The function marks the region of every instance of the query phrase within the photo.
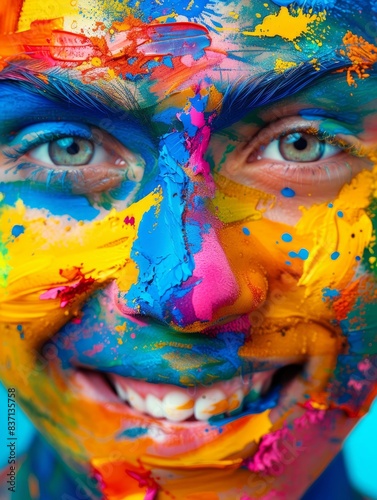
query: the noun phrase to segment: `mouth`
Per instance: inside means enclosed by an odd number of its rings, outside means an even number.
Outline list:
[[[120,404],[137,415],[173,423],[225,423],[230,420],[255,413],[259,413],[267,409],[274,408],[279,402],[280,393],[305,370],[305,362],[289,364],[278,368],[261,371],[251,374],[233,377],[232,379],[205,386],[194,386],[185,388],[170,384],[157,384],[122,376],[112,373],[105,373],[84,368],[78,369],[75,375],[75,382],[79,385],[85,396],[102,402]]]

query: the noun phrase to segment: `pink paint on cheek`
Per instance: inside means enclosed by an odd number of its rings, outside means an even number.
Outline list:
[[[202,281],[193,289],[192,300],[193,308],[198,319],[204,321],[211,321],[216,310],[222,306],[233,303],[237,298],[239,291],[239,287],[230,267],[225,254],[221,247],[214,230],[210,229],[208,233],[203,235],[203,244],[202,249],[199,253],[195,255],[195,267],[194,278]]]

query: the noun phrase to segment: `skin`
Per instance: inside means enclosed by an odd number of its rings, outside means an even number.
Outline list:
[[[0,55],[0,141],[1,245],[0,374],[5,386],[17,388],[17,400],[63,460],[64,466],[90,498],[127,499],[207,498],[211,499],[300,498],[340,449],[342,441],[369,406],[376,392],[376,272],[374,267],[377,116],[375,27],[367,1],[357,11],[345,1],[325,12],[320,4],[307,11],[270,2],[174,4],[141,3],[138,9],[122,2],[85,2],[25,3],[21,15],[17,5],[3,19]],[[216,383],[290,365],[300,370],[241,414],[202,422],[173,423],[134,411],[111,390],[102,373],[158,384],[170,384],[191,393]],[[52,163],[72,139],[95,152],[89,163],[75,166],[59,155],[60,166]],[[300,132],[309,146],[292,151],[290,139]]]

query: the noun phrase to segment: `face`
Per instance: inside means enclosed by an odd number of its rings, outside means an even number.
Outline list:
[[[337,453],[345,436],[372,402],[377,375],[375,350],[376,300],[375,242],[377,114],[375,23],[369,2],[305,2],[262,1],[138,2],[111,0],[39,1],[27,0],[3,7],[0,46],[0,162],[1,223],[0,362],[2,381],[18,390],[18,401],[93,498],[169,498],[210,499],[299,498]]]

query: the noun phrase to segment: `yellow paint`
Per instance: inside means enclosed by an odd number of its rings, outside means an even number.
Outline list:
[[[86,279],[91,278],[99,285],[116,278],[120,290],[126,291],[137,279],[138,271],[135,264],[130,257],[131,247],[136,237],[139,224],[143,214],[153,206],[157,207],[161,199],[161,193],[157,190],[125,210],[118,212],[114,210],[101,220],[79,225],[68,233],[62,243],[61,232],[65,225],[64,219],[52,217],[46,218],[42,211],[35,211],[36,215],[32,217],[26,215],[26,209],[22,202],[18,202],[15,208],[4,208],[0,216],[3,242],[7,241],[15,223],[25,226],[25,232],[8,244],[8,264],[10,268],[6,286],[0,289],[0,322],[26,324],[48,317],[49,313],[53,313],[56,322],[64,313],[64,308],[59,307],[60,299],[41,300],[40,296],[49,290],[64,286],[74,286],[76,278],[75,273],[68,270],[79,269]],[[135,225],[123,224],[126,216],[135,217]],[[33,252],[36,246],[40,248],[37,258]],[[62,245],[68,250],[62,252]]]
[[[217,188],[215,196],[212,203],[214,212],[223,222],[228,223],[241,220],[256,220],[261,219],[264,211],[273,205],[275,197],[253,188],[239,184],[219,174],[215,174],[214,177]]]
[[[355,256],[362,256],[364,250],[370,244],[372,236],[372,222],[366,210],[370,203],[373,191],[374,181],[377,172],[372,172],[364,170],[359,174],[348,184],[343,187],[337,198],[333,203],[333,208],[329,208],[327,203],[316,205],[307,210],[303,209],[303,215],[296,227],[297,233],[312,239],[309,258],[305,262],[299,284],[306,286],[306,296],[317,295],[324,286],[342,289],[347,285],[353,276],[356,263]],[[340,252],[340,256],[336,260],[332,260],[329,256],[334,251]],[[343,217],[338,217],[338,212],[343,212]],[[357,236],[352,238],[352,233]]]
[[[297,10],[296,15],[291,14],[287,7],[281,7],[280,11],[276,14],[272,14],[267,16],[263,19],[262,23],[256,26],[254,31],[244,31],[242,32],[245,36],[272,37],[278,36],[284,39],[292,42],[307,32],[311,23],[323,21],[323,15],[319,14],[314,14],[304,13],[302,9]]]
[[[297,63],[288,61],[282,61],[284,60],[277,58],[275,64],[274,69],[276,73],[282,74],[283,73],[287,70],[289,69],[297,66]]]
[[[241,454],[247,444],[253,442],[258,443],[262,437],[271,431],[272,425],[269,417],[270,409],[264,412],[250,417],[242,417],[234,423],[234,428],[231,436],[227,433],[223,436],[219,434],[215,441],[203,446],[199,449],[190,451],[189,453],[182,453],[180,457],[175,457],[171,459],[165,458],[146,456],[142,458],[143,465],[153,465],[159,467],[176,469],[177,467],[190,468],[197,468],[199,463],[201,467],[221,467],[239,465],[241,461],[240,459],[230,460],[224,457],[236,456]]]
[[[69,26],[74,19],[74,17],[79,15],[79,10],[78,5],[72,5],[71,2],[64,0],[24,0],[24,1],[18,24],[18,31],[24,31],[30,29],[31,23],[37,19],[40,21],[61,18],[65,18],[65,26]]]
[[[236,20],[238,20],[239,16],[239,14],[238,13],[234,11],[230,11],[229,14],[229,16]]]

